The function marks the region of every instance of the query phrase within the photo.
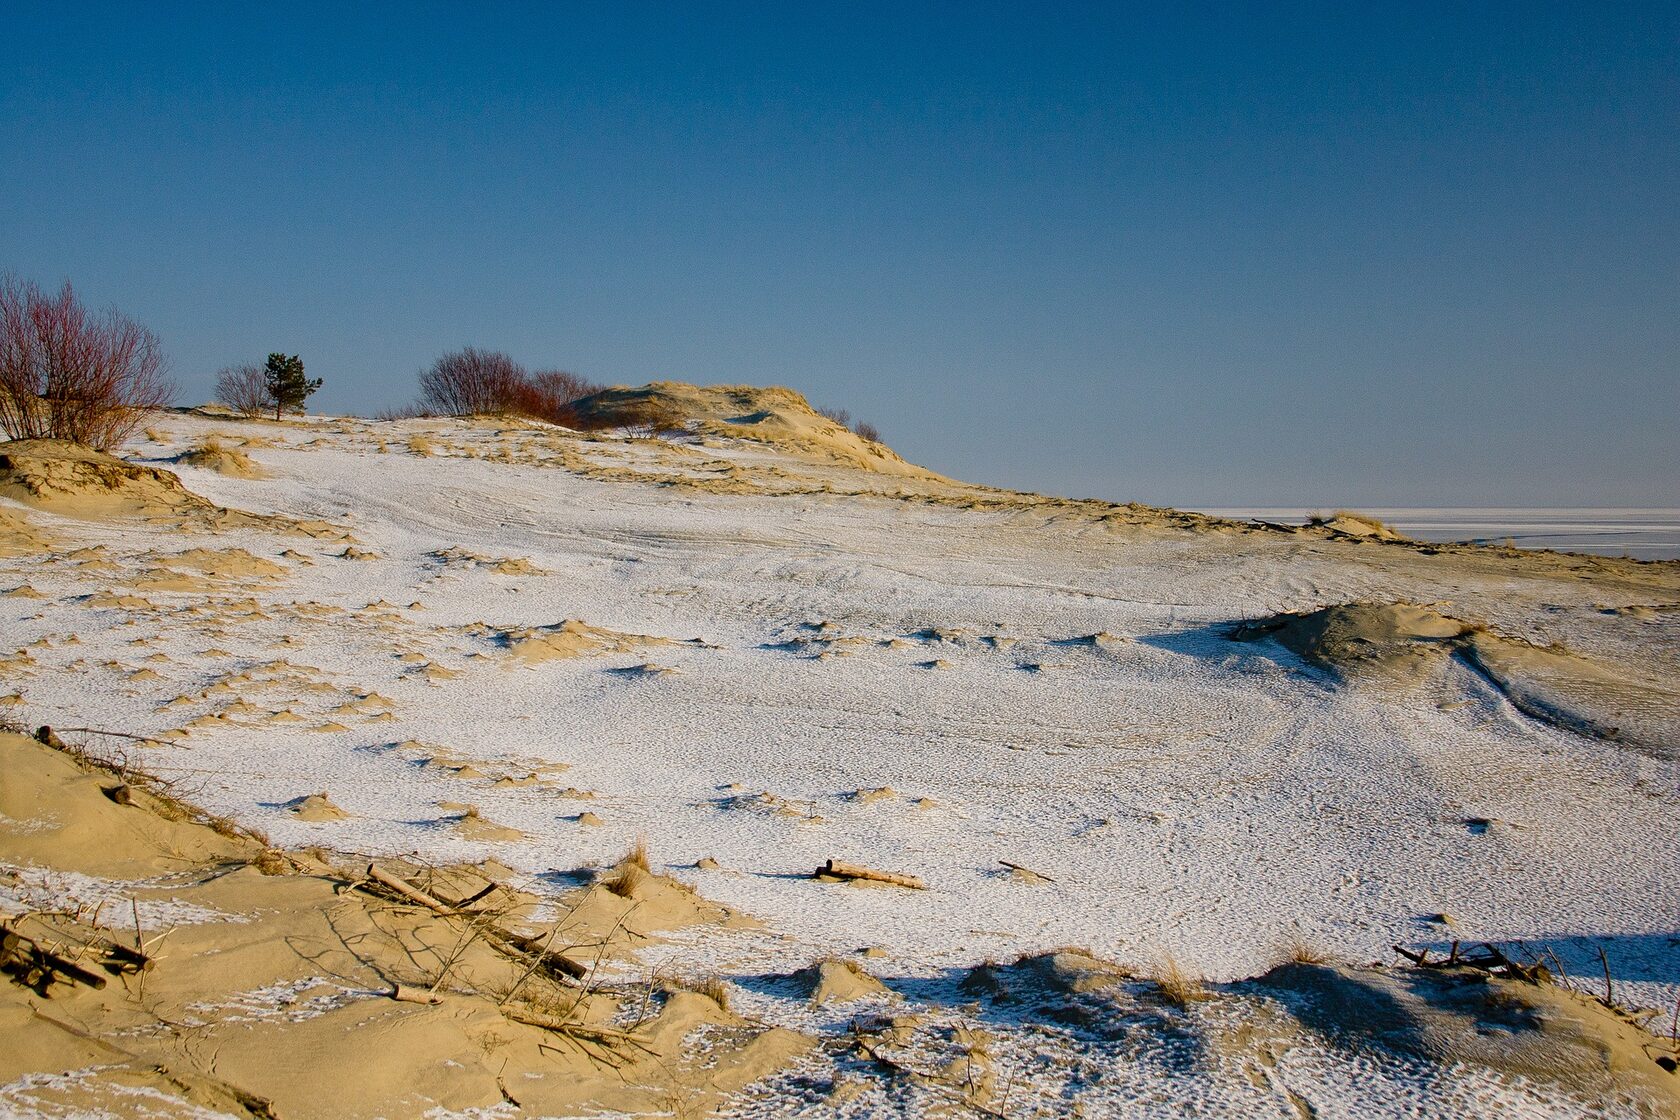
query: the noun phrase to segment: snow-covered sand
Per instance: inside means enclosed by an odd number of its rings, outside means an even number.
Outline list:
[[[1672,603],[1633,579],[1590,580],[1277,535],[1114,528],[1056,510],[808,492],[777,496],[621,480],[543,464],[544,432],[437,421],[266,426],[176,414],[125,454],[161,463],[204,434],[264,437],[247,451],[269,478],[248,479],[177,464],[185,485],[221,506],[343,525],[353,541],[243,527],[181,536],[118,520],[82,522],[31,510],[31,521],[78,547],[46,564],[0,558],[0,612],[10,659],[0,690],[21,694],[32,721],[129,731],[169,741],[134,749],[141,764],[181,780],[204,805],[266,830],[278,844],[501,861],[532,878],[613,860],[640,834],[663,867],[768,928],[675,940],[647,952],[679,969],[747,978],[874,945],[874,970],[936,986],[958,968],[1070,944],[1146,971],[1166,955],[1217,981],[1257,975],[1297,943],[1355,962],[1394,960],[1393,944],[1444,946],[1450,939],[1551,946],[1574,972],[1595,970],[1602,945],[1624,1000],[1669,1008],[1680,995],[1680,764],[1673,755],[1580,737],[1525,717],[1485,677],[1457,660],[1415,688],[1345,687],[1274,643],[1232,643],[1225,628],[1242,619],[1361,598],[1436,603],[1520,637],[1644,662],[1658,678],[1676,668],[1680,612],[1611,617],[1605,610]],[[1359,1076],[1319,1054],[1323,1083],[1348,1082],[1343,1115],[1408,1114],[1420,1092],[1437,1112],[1493,1089],[1437,1071],[1428,1091],[1402,1070]],[[925,892],[819,885],[809,872],[830,857],[921,875]],[[687,470],[655,441],[586,444],[591,463]],[[610,634],[537,658],[518,643],[570,619]],[[1132,1107],[1173,1082],[1169,1054],[1159,1072],[1090,1102]],[[283,574],[239,564],[171,564],[188,548],[243,549]],[[742,995],[765,1018],[809,1016],[772,986]],[[324,790],[347,817],[303,820],[286,803]],[[773,450],[717,444],[703,455],[762,470]],[[471,806],[506,839],[474,839],[441,804]],[[1571,1114],[1538,1092],[1504,1104],[1527,1115]],[[1030,883],[999,861],[1028,867],[1049,881]],[[1191,1086],[1160,1114],[1198,1104]]]

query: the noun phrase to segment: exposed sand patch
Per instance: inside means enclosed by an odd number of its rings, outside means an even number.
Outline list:
[[[481,556],[456,547],[452,547],[432,553],[432,558],[445,567],[469,570],[480,568],[502,575],[517,576],[528,576],[547,575],[546,571],[525,558],[500,558]]]
[[[602,654],[625,653],[653,647],[684,645],[704,646],[698,639],[678,641],[661,637],[626,633],[593,626],[578,620],[568,620],[555,624],[536,628],[507,630],[500,633],[499,639],[513,659],[530,666],[556,660],[567,660]]]
[[[56,538],[46,530],[34,524],[23,511],[0,508],[0,557],[20,557],[37,555],[51,550],[57,543]]]

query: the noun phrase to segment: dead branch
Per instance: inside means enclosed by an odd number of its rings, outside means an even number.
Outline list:
[[[924,881],[916,876],[870,868],[829,859],[813,873],[813,877],[831,877],[840,879],[879,882],[911,889],[927,889]]]

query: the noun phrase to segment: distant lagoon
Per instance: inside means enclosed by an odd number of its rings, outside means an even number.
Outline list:
[[[1432,542],[1467,542],[1590,553],[1647,560],[1680,559],[1680,509],[1639,508],[1357,508],[1360,513],[1379,518],[1407,536]],[[1292,524],[1304,523],[1310,514],[1331,512],[1329,507],[1246,507],[1238,508],[1203,508],[1199,512],[1239,520],[1259,520]]]

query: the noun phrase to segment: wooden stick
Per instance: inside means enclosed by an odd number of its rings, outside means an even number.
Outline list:
[[[433,992],[397,983],[390,994],[391,999],[401,1002],[421,1004],[437,1004],[441,1002],[441,998]]]
[[[830,859],[814,873],[814,876],[830,876],[843,879],[873,881],[914,889],[926,889],[925,883],[921,878],[911,875],[878,870],[858,865],[845,863]]]
[[[369,863],[367,870],[368,879],[381,885],[410,901],[442,915],[455,915],[455,910],[431,895],[414,887],[402,879],[379,870],[375,864]]]
[[[1044,874],[1007,860],[999,860],[998,862],[1005,867],[1028,874],[1052,883],[1056,882],[1056,880]]]

